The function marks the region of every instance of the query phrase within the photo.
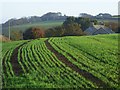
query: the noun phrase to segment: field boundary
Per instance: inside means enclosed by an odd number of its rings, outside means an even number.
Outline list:
[[[88,80],[89,80],[95,84],[99,87],[103,87],[107,88],[109,86],[107,85],[101,80],[90,73],[84,70],[80,69],[66,58],[66,57],[54,49],[48,41],[49,40],[48,38],[45,42],[46,45],[49,50],[55,54],[55,55],[58,59],[59,60],[65,64],[65,65],[69,67],[73,70],[77,72],[77,73],[81,75]]]

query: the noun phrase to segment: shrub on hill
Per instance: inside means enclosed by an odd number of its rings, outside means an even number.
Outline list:
[[[52,37],[57,36],[55,37],[59,36],[57,37],[62,36],[64,36],[65,30],[63,26],[55,26],[57,27],[50,28],[45,31],[45,37],[50,37],[54,36]]]
[[[59,26],[51,28],[49,28],[49,29],[45,31],[45,37],[53,37],[56,36],[54,37],[65,36],[80,36],[78,35],[82,36],[80,35],[85,35],[83,31],[81,29],[79,24],[75,23],[70,23],[72,24],[68,24],[65,28],[65,26]]]
[[[23,33],[24,32],[20,31],[15,30],[17,31],[12,31],[11,34],[11,40],[19,40],[23,39]]]
[[[27,40],[28,39],[33,39],[40,38],[44,37],[44,33],[43,29],[34,27],[35,28],[30,28],[26,30],[23,34],[23,39]]]
[[[23,37],[23,39],[34,39],[44,37],[52,37],[67,36],[80,36],[85,35],[84,30],[90,26],[91,22],[97,22],[96,23],[98,22],[94,20],[92,21],[88,18],[84,18],[78,17],[79,18],[73,17],[67,17],[67,18],[61,26],[53,27],[43,31],[42,29],[38,28],[30,28],[24,32]]]
[[[46,37],[57,36],[81,36],[86,34],[83,32],[83,31],[90,26],[91,21],[89,20],[91,19],[83,18],[77,18],[73,17],[69,17],[64,21],[63,25],[51,28],[49,28],[49,29],[45,31],[45,35]]]
[[[72,36],[70,35],[74,36],[73,35],[77,36],[80,35],[84,35],[82,29],[81,30],[81,25],[77,23],[73,23],[69,24],[68,23],[65,27],[64,25],[65,30],[64,35],[67,36]]]
[[[63,24],[64,27],[68,26],[70,24],[76,23],[80,25],[82,30],[84,31],[85,30],[91,25],[91,20],[89,18],[85,18],[79,17],[78,18],[72,17],[68,17]],[[92,20],[92,22],[97,22],[94,20]]]
[[[105,25],[106,26],[112,29],[114,32],[119,33],[120,33],[120,27],[119,23],[113,22],[106,22]]]

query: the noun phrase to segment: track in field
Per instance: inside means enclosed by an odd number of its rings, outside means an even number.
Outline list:
[[[25,44],[26,44],[30,41],[26,42],[25,42],[20,45],[14,49],[10,59],[11,61],[13,71],[16,76],[21,75],[19,74],[23,72],[21,67],[18,61],[18,52],[19,48]]]
[[[61,54],[52,47],[48,41],[49,40],[48,38],[45,42],[46,45],[49,50],[55,54],[55,56],[67,66],[71,68],[71,69],[75,71],[87,79],[91,81],[99,87],[110,87],[103,82],[103,81],[98,78],[94,76],[90,73],[84,70],[80,69],[75,65],[68,60],[65,56]],[[74,59],[74,58],[73,57],[73,59]]]

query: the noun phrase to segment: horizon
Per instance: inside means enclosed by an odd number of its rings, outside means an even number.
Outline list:
[[[64,1],[63,0],[59,1],[51,0],[51,2],[46,0],[45,0],[41,2],[33,1],[34,0],[25,1],[21,0],[21,2],[16,2],[15,0],[11,0],[14,2],[4,2],[8,0],[6,0],[1,4],[2,9],[1,14],[2,12],[0,23],[4,23],[10,19],[14,18],[18,19],[23,17],[40,16],[41,16],[49,12],[61,12],[63,16],[64,14],[68,16],[79,16],[80,13],[85,13],[90,14],[94,16],[99,14],[100,13],[108,13],[112,15],[118,15],[118,0],[114,0],[113,2],[113,0],[109,1],[108,0],[104,1],[105,0],[97,1],[93,0],[89,1],[88,0],[82,1],[83,0],[79,1],[77,0],[71,1],[69,2],[68,0]]]
[[[44,15],[44,14],[51,13],[49,12],[47,12],[39,16],[38,15],[30,16],[24,16],[17,18],[11,18],[2,23],[0,23],[1,24],[2,24],[8,21],[9,20],[14,19],[18,20],[16,19],[27,18],[34,17],[35,16],[40,17]],[[60,12],[62,15],[62,16],[66,15],[67,16],[79,17],[80,14],[83,12],[79,13],[78,16],[70,15],[62,14],[64,13]],[[101,12],[95,15],[93,15],[89,13],[85,13],[85,14],[89,14],[90,15],[95,16],[101,13],[103,12]],[[59,12],[50,12],[52,13],[57,13]],[[108,13],[106,13],[106,14],[109,14],[113,16],[112,14]],[[103,13],[104,15],[105,13]]]

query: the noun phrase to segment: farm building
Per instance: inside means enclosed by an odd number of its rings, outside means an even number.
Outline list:
[[[91,35],[104,34],[110,34],[115,32],[111,31],[113,30],[103,25],[96,25],[92,24],[91,26],[84,31],[87,35]]]

